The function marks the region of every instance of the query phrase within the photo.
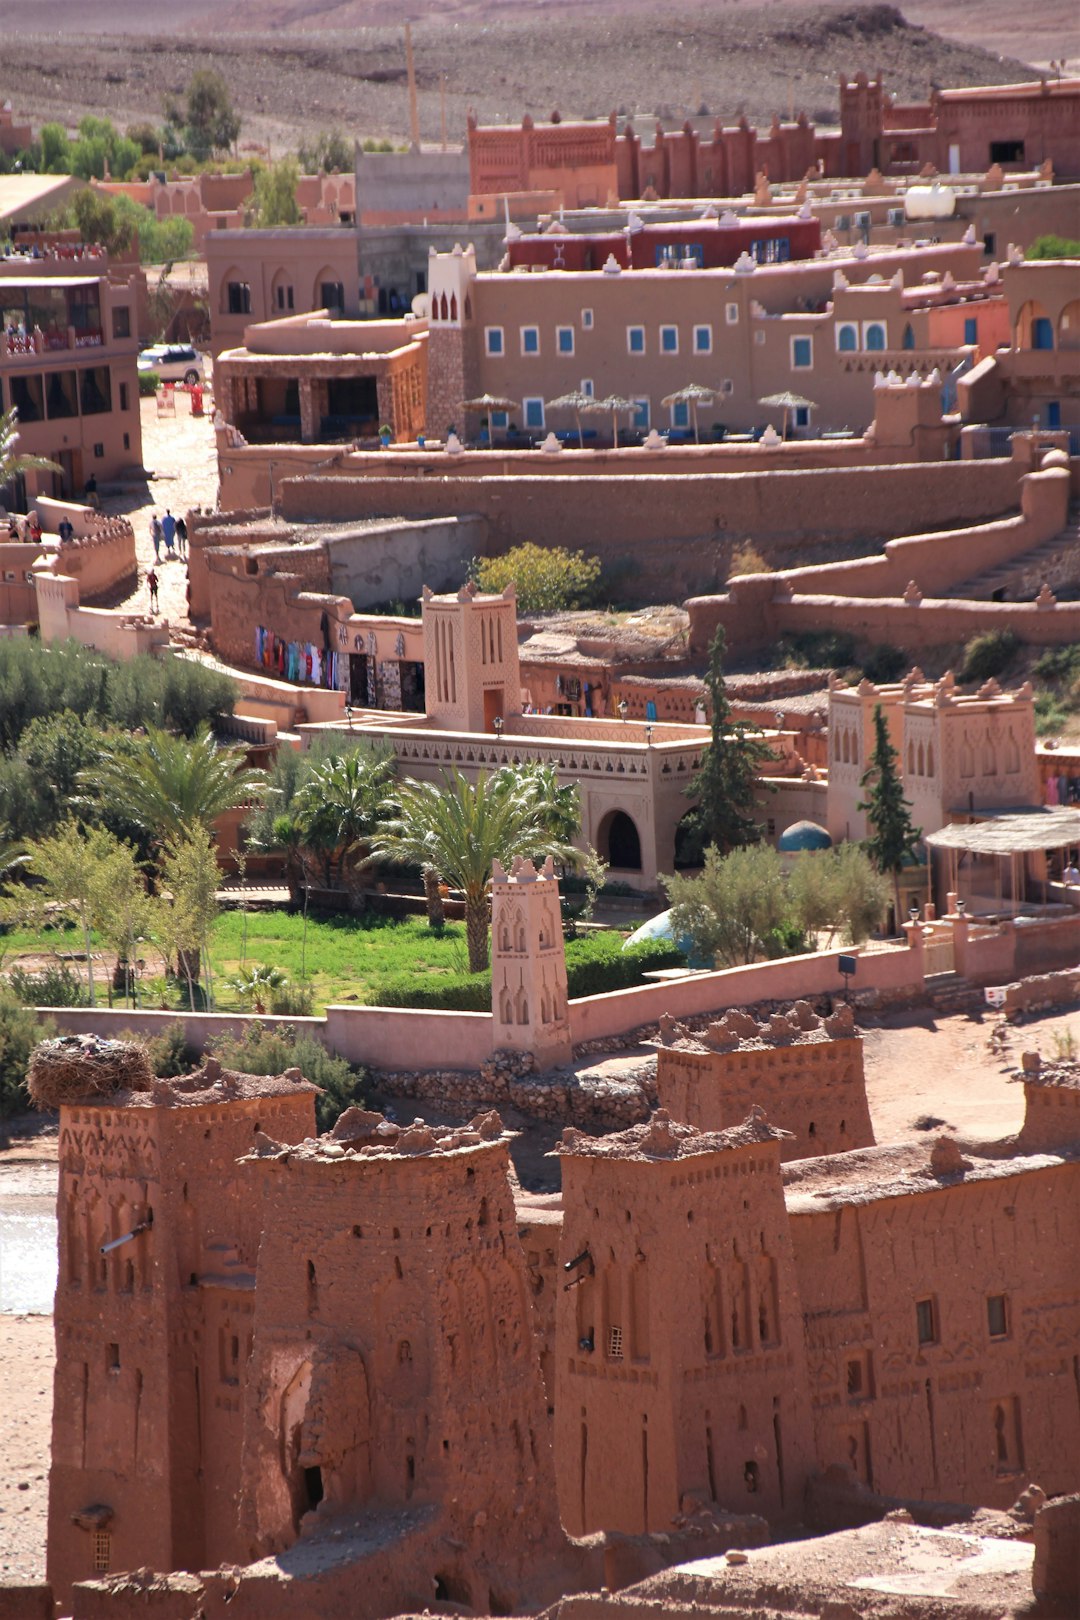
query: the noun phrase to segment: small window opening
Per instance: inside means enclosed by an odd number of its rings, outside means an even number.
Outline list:
[[[95,1573],[104,1573],[110,1571],[111,1561],[111,1533],[106,1530],[94,1530],[92,1544],[92,1565]]]
[[[110,1342],[107,1347],[107,1353],[106,1362],[108,1372],[120,1371],[120,1351],[118,1342]]]
[[[988,1332],[991,1338],[1001,1338],[1008,1335],[1008,1318],[1007,1301],[1005,1295],[996,1295],[988,1297],[987,1304]]]
[[[323,1498],[324,1491],[321,1467],[317,1466],[312,1466],[304,1468],[304,1481],[306,1501],[306,1512],[316,1508]]]
[[[749,1494],[756,1494],[759,1489],[759,1470],[757,1462],[749,1459],[744,1466],[744,1483]]]
[[[855,1359],[847,1362],[846,1379],[847,1395],[854,1396],[861,1394],[863,1390],[863,1371],[861,1361]]]
[[[608,1350],[609,1359],[616,1360],[623,1360],[623,1332],[621,1326],[615,1325],[609,1329]]]
[[[916,1301],[917,1338],[920,1345],[937,1343],[938,1333],[935,1301],[931,1298]]]

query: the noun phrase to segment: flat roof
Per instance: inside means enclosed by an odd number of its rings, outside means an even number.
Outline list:
[[[925,843],[933,848],[962,850],[972,853],[1001,855],[1059,848],[1080,841],[1080,810],[1046,808],[1015,813],[988,814],[989,819],[974,824],[952,824],[925,836]]]
[[[77,176],[29,173],[25,174],[9,174],[0,176],[0,221],[24,214],[40,205],[51,207],[69,190],[84,188],[85,183]]]
[[[34,277],[18,276],[9,276],[3,273],[2,266],[3,261],[0,261],[0,294],[4,289],[15,287],[39,290],[46,288],[55,288],[66,289],[98,285],[103,276],[51,276],[43,275]]]

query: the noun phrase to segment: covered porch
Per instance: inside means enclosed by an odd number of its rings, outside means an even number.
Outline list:
[[[1080,886],[1067,882],[1066,873],[1076,866],[1080,844],[1080,810],[1040,807],[986,812],[978,822],[950,824],[925,836],[933,867],[933,891],[949,910],[994,922],[1019,917],[1050,917],[1080,910]]]

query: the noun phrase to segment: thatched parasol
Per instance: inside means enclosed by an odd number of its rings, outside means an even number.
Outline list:
[[[145,1048],[141,1044],[86,1035],[69,1035],[39,1043],[31,1055],[26,1083],[32,1101],[38,1109],[58,1109],[61,1104],[77,1102],[86,1098],[110,1096],[120,1091],[151,1091],[155,1075]]]
[[[520,409],[518,402],[509,398],[485,393],[475,398],[461,402],[460,409],[466,413],[472,412],[489,416],[496,411],[516,412]]]
[[[638,401],[612,395],[601,399],[592,399],[588,406],[581,406],[582,411],[591,414],[611,412],[613,433],[614,448],[618,449],[618,433],[617,426],[618,414],[623,411],[637,411]]]
[[[790,391],[782,392],[759,399],[758,403],[768,408],[782,409],[784,413],[782,435],[786,439],[787,432],[788,418],[790,411],[801,408],[811,409],[816,408],[816,402]]]
[[[579,440],[579,448],[583,448],[583,432],[581,422],[581,412],[590,408],[594,403],[594,397],[580,390],[573,390],[546,403],[546,410],[557,410],[562,409],[573,410],[575,417]]]
[[[666,409],[681,403],[688,403],[692,407],[695,443],[700,443],[698,419],[698,405],[703,404],[713,404],[717,398],[719,391],[695,383],[691,383],[663,399],[662,403]]]

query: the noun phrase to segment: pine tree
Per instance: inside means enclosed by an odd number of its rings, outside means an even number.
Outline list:
[[[858,810],[865,812],[872,831],[864,846],[878,871],[892,881],[895,911],[895,925],[899,930],[901,914],[899,891],[899,875],[906,857],[917,859],[916,845],[921,837],[921,829],[914,826],[897,767],[898,756],[889,739],[883,707],[879,703],[874,710],[875,743],[870,765],[859,781],[867,797],[857,805]]]
[[[711,701],[711,741],[687,793],[699,801],[686,820],[699,857],[709,845],[722,852],[760,840],[761,826],[754,818],[754,803],[760,788],[760,767],[773,756],[767,744],[744,723],[732,721],[723,672],[726,637],[722,626],[717,629],[710,648],[710,660],[705,682]]]

